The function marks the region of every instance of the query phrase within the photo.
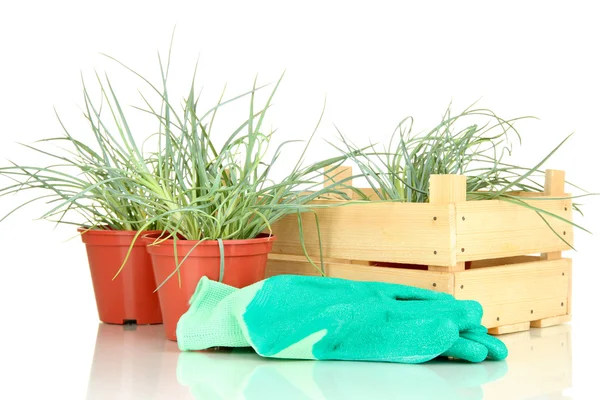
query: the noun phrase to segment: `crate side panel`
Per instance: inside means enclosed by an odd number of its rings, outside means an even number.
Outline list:
[[[543,213],[547,221],[557,233],[559,237],[536,212],[523,206],[498,200],[459,202],[456,206],[457,220],[456,226],[457,238],[457,261],[470,261],[567,250],[570,248],[562,239],[571,244],[573,243],[573,225]],[[532,205],[564,218],[568,221],[572,220],[571,200],[528,200]]]
[[[482,304],[484,311],[482,324],[489,328],[525,322],[563,315],[567,314],[567,310],[571,270],[571,259],[565,259],[553,260],[476,269],[455,273],[455,298],[477,300]]]
[[[311,264],[305,261],[289,260],[277,259],[269,257],[267,264],[266,273],[266,278],[273,276],[287,274],[315,276],[321,275],[319,271]]]
[[[453,273],[411,270],[399,268],[393,268],[339,264],[331,264],[327,271],[328,276],[339,278],[362,281],[375,281],[413,286],[452,294],[454,280]]]
[[[379,261],[433,265],[454,265],[456,261],[456,248],[451,244],[456,232],[455,208],[450,205],[415,204],[384,202],[378,203],[367,203],[324,208],[315,208],[320,229],[323,257],[354,260]],[[297,215],[288,215],[273,225],[272,229],[277,238],[273,246],[273,253],[299,255],[303,254],[300,238]],[[319,260],[319,246],[316,221],[314,213],[302,213],[302,221],[304,242],[309,255],[315,259]]]

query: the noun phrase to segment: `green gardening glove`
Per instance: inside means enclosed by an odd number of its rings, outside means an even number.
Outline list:
[[[339,279],[288,275],[279,275],[239,290],[203,277],[191,299],[189,311],[181,317],[177,329],[178,344],[181,350],[200,350],[212,347],[238,347],[251,346],[261,356],[267,357],[299,359],[382,361],[406,363],[421,363],[442,355],[478,362],[487,359],[502,359],[506,357],[506,348],[500,341],[487,335],[481,325],[482,310],[479,303],[472,301],[457,301],[450,295],[402,285],[374,282],[362,282]]]

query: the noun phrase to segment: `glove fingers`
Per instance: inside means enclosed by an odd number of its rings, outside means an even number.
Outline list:
[[[481,305],[477,301],[459,300],[453,300],[423,301],[398,301],[392,304],[393,306],[391,315],[394,320],[418,319],[423,318],[434,319],[441,316],[454,322],[458,326],[459,332],[473,328],[474,329],[480,326],[483,313]]]
[[[461,305],[451,310],[444,316],[454,321],[458,326],[461,332],[468,329],[480,326],[483,315],[483,308],[479,302],[470,300],[454,300]]]
[[[495,337],[485,334],[476,333],[476,332],[467,331],[461,333],[461,337],[478,343],[486,347],[488,351],[488,358],[492,360],[504,360],[508,355],[508,350],[505,344],[500,340]]]
[[[343,335],[338,335],[332,332],[314,345],[313,352],[315,359],[371,361],[382,361],[415,364],[428,361],[447,351],[458,338],[459,330],[452,321],[445,319],[421,319],[393,322],[388,322],[384,324],[364,324],[360,329],[354,330]]]
[[[481,362],[485,360],[488,355],[488,351],[487,347],[475,341],[470,340],[460,337],[459,337],[449,350],[443,353],[444,356],[452,357],[461,359],[472,362]]]

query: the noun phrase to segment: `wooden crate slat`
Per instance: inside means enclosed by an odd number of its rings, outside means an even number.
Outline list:
[[[567,302],[567,295],[562,297],[538,299],[531,298],[531,299],[519,302],[508,303],[500,305],[490,305],[480,301],[484,309],[484,314],[482,320],[482,324],[488,328],[510,325],[525,322],[530,323],[532,318],[546,318],[566,313],[565,308],[559,304]],[[534,314],[529,313],[532,308],[534,310]]]
[[[546,318],[534,321],[531,322],[531,327],[536,328],[543,328],[557,325],[572,321],[571,320],[571,315],[561,315],[563,316],[558,316],[554,317]]]
[[[344,259],[411,263],[427,265],[456,265],[456,249],[453,245],[456,221],[453,205],[449,205],[379,202],[374,202],[315,209],[321,230],[323,257]],[[278,238],[273,247],[273,253],[302,255],[297,219],[297,215],[288,215],[273,225],[273,232]],[[309,255],[318,259],[319,249],[315,219],[313,213],[303,213],[302,219],[305,244]]]
[[[494,335],[501,335],[511,333],[526,331],[530,330],[530,322],[523,322],[509,325],[505,325],[491,328],[488,331],[489,334]]]
[[[457,299],[473,299],[479,301],[484,309],[483,324],[488,328],[538,320],[567,314],[568,310],[571,269],[571,259],[566,259],[527,263],[476,269],[455,273],[455,295]]]
[[[523,263],[538,261],[540,261],[540,256],[522,255],[524,256],[502,257],[504,258],[492,259],[480,260],[472,261],[470,265],[470,269],[507,265]]]
[[[537,253],[568,250],[569,246],[562,241],[548,226],[537,213],[522,206],[497,200],[473,201],[456,203],[457,222],[456,226],[457,238],[457,261],[464,261],[489,259]],[[572,216],[571,200],[530,200],[531,204],[570,220]],[[545,216],[550,225],[569,243],[573,243],[573,228],[571,224],[559,220],[550,216]]]
[[[267,266],[266,273],[266,277],[284,274],[316,276],[320,275],[319,271],[315,267],[305,260],[303,261],[284,259],[279,259],[273,258],[270,254]]]
[[[400,268],[378,267],[352,264],[332,263],[325,263],[325,271],[327,276],[338,278],[362,281],[376,281],[409,285],[452,294],[454,289],[454,279],[452,274],[448,273],[404,269]],[[321,275],[311,264],[306,261],[301,261],[284,257],[270,256],[267,266],[267,277],[282,274],[292,274],[316,276]]]
[[[328,269],[328,275],[332,277],[362,281],[375,281],[393,283],[413,286],[452,294],[454,285],[454,279],[452,274],[443,272],[439,272],[412,270],[397,268],[380,267],[353,265],[336,264],[331,264]]]

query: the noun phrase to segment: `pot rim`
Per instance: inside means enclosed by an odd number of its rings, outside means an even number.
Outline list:
[[[266,233],[261,233],[256,238],[246,239],[227,239],[223,240],[223,246],[231,245],[254,244],[272,242],[277,240],[277,236]],[[168,244],[173,245],[174,241],[173,239],[167,239],[158,244],[153,244],[153,241],[157,239],[164,231],[153,231],[143,235],[142,239],[146,240],[148,246],[159,246]],[[206,240],[199,244],[198,244],[199,240],[178,239],[176,244],[188,246],[192,245],[205,246],[218,246],[218,240]]]

